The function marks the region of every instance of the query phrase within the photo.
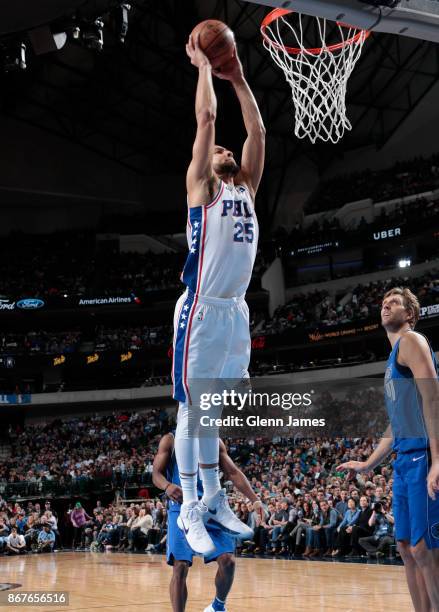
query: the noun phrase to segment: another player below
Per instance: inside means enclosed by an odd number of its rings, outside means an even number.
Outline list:
[[[168,505],[167,560],[168,564],[173,566],[173,574],[170,585],[170,596],[174,612],[184,612],[188,593],[186,583],[187,574],[192,562],[194,554],[187,542],[182,531],[177,525],[177,519],[181,510],[182,492],[180,478],[174,450],[174,437],[173,433],[168,433],[161,439],[156,457],[153,466],[153,482],[159,488],[164,490],[169,500]],[[205,564],[217,560],[218,569],[215,579],[216,595],[214,601],[206,608],[204,612],[224,611],[226,599],[233,583],[235,563],[233,555],[235,548],[235,540],[213,521],[208,521],[206,525],[207,530],[215,545],[215,553],[204,557]],[[228,454],[224,444],[220,439],[219,448],[219,465],[226,479],[230,480],[238,491],[247,497],[262,520],[265,514],[262,504],[258,499],[245,475],[237,468]],[[203,496],[202,483],[198,478],[197,489],[198,498]]]
[[[382,323],[392,347],[385,374],[385,395],[390,424],[389,429],[375,450],[366,462],[348,461],[337,468],[359,472],[372,470],[382,462],[392,450],[398,452],[394,464],[393,503],[396,537],[405,568],[408,585],[415,610],[423,612],[439,610],[439,437],[438,433],[439,405],[439,388],[437,362],[434,353],[425,337],[413,330],[419,318],[420,307],[416,296],[407,288],[393,288],[384,295],[381,312]]]
[[[255,99],[244,77],[242,67],[235,48],[234,55],[220,73],[214,72],[198,41],[190,38],[186,49],[191,62],[199,71],[195,105],[197,127],[192,159],[187,172],[188,214],[187,234],[189,251],[181,279],[187,288],[176,304],[174,319],[173,368],[174,398],[180,402],[175,442],[176,457],[180,473],[183,498],[179,522],[192,549],[202,555],[214,552],[214,545],[205,528],[203,517],[210,512],[214,513],[217,521],[237,537],[250,538],[252,532],[231,511],[227,498],[220,488],[218,473],[219,441],[217,431],[212,428],[208,436],[199,435],[199,422],[191,429],[189,415],[193,405],[197,406],[196,393],[191,397],[191,381],[240,380],[247,378],[250,353],[249,310],[244,298],[250,282],[255,259],[259,232],[254,203],[264,165],[265,129]],[[239,101],[247,134],[239,167],[230,149],[215,144],[215,127],[217,104],[211,75],[230,81]],[[204,491],[202,502],[197,497],[197,475],[199,466]]]

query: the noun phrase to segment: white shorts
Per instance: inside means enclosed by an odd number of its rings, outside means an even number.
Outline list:
[[[249,378],[248,369],[250,359],[251,343],[249,327],[249,310],[244,297],[226,299],[200,296],[187,289],[177,302],[174,315],[173,364],[172,368],[173,396],[178,401],[191,404],[190,380],[211,379],[211,381]]]

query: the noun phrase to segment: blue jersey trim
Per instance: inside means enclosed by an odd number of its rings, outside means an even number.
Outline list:
[[[174,387],[173,398],[176,400],[184,403],[186,400],[186,392],[184,386],[184,356],[187,333],[191,312],[194,304],[194,296],[190,291],[188,294],[182,306],[177,324],[177,328],[175,340],[173,359],[173,381]]]
[[[203,221],[203,207],[189,208],[189,216],[191,231],[191,244],[187,258],[183,269],[182,278],[183,283],[196,293],[197,289],[199,263],[202,245]]]

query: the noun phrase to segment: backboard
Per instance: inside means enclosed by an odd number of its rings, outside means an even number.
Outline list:
[[[288,8],[302,14],[322,17],[334,21],[344,22],[361,29],[407,36],[434,42],[439,42],[439,0],[334,0],[251,0],[252,3],[260,4],[272,7]]]

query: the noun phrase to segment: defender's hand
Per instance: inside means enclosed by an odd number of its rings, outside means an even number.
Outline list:
[[[199,68],[204,65],[210,65],[209,60],[205,54],[202,50],[199,44],[199,40],[200,34],[198,34],[195,39],[191,35],[186,46],[186,52],[191,61],[192,65],[197,66],[195,67]]]
[[[369,471],[370,468],[367,466],[366,462],[354,461],[349,461],[336,467],[336,471],[348,471],[348,480],[352,479],[356,473]]]
[[[436,500],[436,494],[439,493],[439,462],[435,462],[431,467],[428,474],[427,479],[427,487],[429,496],[432,500]]]
[[[182,490],[178,485],[171,483],[166,489],[166,495],[171,499],[176,502],[177,502],[181,503],[183,499]]]

